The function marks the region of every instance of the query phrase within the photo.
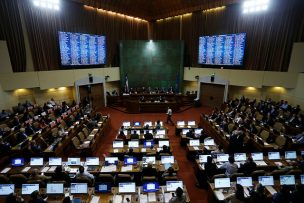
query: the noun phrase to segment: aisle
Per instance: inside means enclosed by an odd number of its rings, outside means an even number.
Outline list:
[[[173,154],[178,163],[180,169],[178,173],[179,178],[184,181],[188,190],[190,197],[192,203],[207,203],[207,190],[200,189],[195,186],[196,180],[193,168],[193,163],[187,159],[186,154],[186,150],[179,145],[180,138],[177,136],[175,136],[175,126],[167,125],[165,126],[168,127],[168,135],[170,140],[170,144],[173,149]],[[111,120],[112,130],[102,139],[102,143],[99,149],[95,155],[101,157],[105,153],[107,155],[112,146],[112,142],[117,134],[119,128],[123,121],[140,121],[149,120],[154,121],[158,120],[165,121],[166,119],[166,113],[156,113],[134,114],[128,114],[115,110],[111,108],[105,108],[100,111],[104,114],[111,114]],[[191,108],[181,113],[173,114],[172,118],[175,123],[178,120],[194,120],[198,123],[200,113],[204,112],[208,112],[208,110],[204,108]]]

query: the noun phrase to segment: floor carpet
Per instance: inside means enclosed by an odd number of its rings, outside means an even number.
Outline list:
[[[186,150],[179,145],[180,138],[175,135],[175,126],[167,125],[166,126],[168,129],[168,134],[173,151],[173,154],[178,163],[180,169],[178,172],[178,177],[185,182],[190,197],[191,203],[208,203],[208,194],[206,190],[200,189],[195,186],[196,180],[193,167],[193,163],[187,159],[186,154]],[[99,148],[95,155],[100,157],[104,154],[108,154],[109,150],[112,146],[112,141],[114,140],[123,121],[153,121],[160,120],[164,122],[166,121],[166,113],[153,113],[131,114],[124,113],[120,111],[110,108],[104,108],[100,110],[104,115],[109,114],[111,118],[111,129],[109,133],[105,135]],[[191,108],[187,110],[176,114],[173,112],[172,118],[175,123],[178,120],[195,120],[198,124],[199,120],[200,113],[210,113],[210,109],[204,108]]]

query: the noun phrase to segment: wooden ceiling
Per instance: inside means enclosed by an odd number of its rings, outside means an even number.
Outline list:
[[[85,5],[91,6],[102,9],[119,13],[135,17],[138,17],[146,20],[151,21],[168,17],[189,13],[196,11],[208,9],[223,6],[240,2],[242,0],[71,0],[73,1],[81,3]]]

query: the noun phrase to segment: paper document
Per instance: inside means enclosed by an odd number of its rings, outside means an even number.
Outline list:
[[[8,167],[4,169],[0,172],[3,174],[8,172],[11,168]]]
[[[122,172],[132,171],[133,167],[132,165],[127,165],[129,166],[122,166],[121,171]]]
[[[197,151],[198,149],[199,151],[199,147],[195,146],[192,148]]]
[[[30,167],[26,167],[21,171],[23,172],[27,172],[32,168]]]
[[[167,202],[165,203],[169,202],[172,197],[172,194],[170,193],[164,193],[165,202]]]
[[[148,193],[148,198],[149,202],[155,202],[156,200],[156,194],[154,193]]]
[[[54,172],[56,170],[56,166],[54,166],[50,167],[51,168],[47,171],[51,172]]]
[[[148,198],[146,194],[141,194],[140,197],[140,203],[148,203]]]
[[[112,172],[117,170],[116,165],[110,165],[108,166],[103,166],[101,170],[101,172]]]
[[[93,197],[90,202],[91,203],[98,203],[100,198],[99,196],[93,196]]]
[[[259,166],[267,166],[267,163],[264,161],[255,161],[255,163]]]
[[[113,198],[113,203],[122,203],[122,195],[114,195]]]
[[[225,198],[222,192],[217,190],[218,191],[214,191],[214,192],[216,196],[219,201],[223,201]]]
[[[146,148],[141,148],[141,152],[146,152]]]
[[[271,186],[265,186],[265,187],[271,195],[273,195],[278,192]]]
[[[47,172],[50,168],[51,167],[45,167],[40,171],[43,173]]]

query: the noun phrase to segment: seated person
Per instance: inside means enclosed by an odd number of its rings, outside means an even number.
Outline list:
[[[26,140],[27,140],[27,134],[25,132],[25,128],[20,128],[20,132],[17,134],[17,139],[18,143],[20,143]]]
[[[235,161],[233,156],[230,156],[228,160],[229,161],[225,163],[219,168],[224,169],[226,169],[225,174],[228,178],[229,177],[233,174],[238,172],[238,168],[237,164],[234,163]]]
[[[8,153],[10,151],[11,147],[11,145],[7,142],[3,141],[2,137],[0,137],[0,154]]]
[[[145,141],[146,140],[153,140],[154,136],[153,138],[153,134],[148,131],[144,134]]]
[[[254,190],[250,191],[250,195],[249,202],[252,203],[264,203],[268,202],[268,199],[266,194],[265,193],[265,187],[263,185],[259,184],[256,186],[256,190]]]
[[[235,193],[233,193],[226,198],[229,199],[229,203],[244,203],[245,199],[244,193],[244,189],[242,185],[238,184],[236,184],[236,188]]]
[[[161,125],[160,120],[157,120],[155,128],[157,130],[161,129]]]
[[[135,130],[134,130],[132,134],[130,135],[130,139],[139,139],[139,135],[137,134]]]
[[[130,157],[135,157],[135,154],[133,148],[129,148],[128,152],[125,154],[125,156]]]
[[[162,175],[162,177],[172,177],[177,175],[174,170],[173,167],[169,167]]]
[[[287,185],[283,185],[282,187],[281,185],[281,190],[273,195],[272,199],[272,203],[285,203],[290,202],[291,197],[290,192],[290,190],[288,186]]]
[[[124,126],[121,126],[119,133],[116,138],[122,140],[126,141],[125,140],[127,139],[125,134],[124,133]]]
[[[207,161],[204,165],[205,173],[207,177],[208,178],[210,179],[211,178],[216,174],[217,170],[216,164],[212,162],[214,161],[213,160],[211,156],[209,156],[207,157]]]
[[[165,145],[164,144],[162,148],[159,152],[159,154],[162,153],[166,153],[171,154],[171,152],[170,147],[169,147]]]
[[[143,167],[142,172],[142,176],[153,176],[157,177],[157,172],[156,168],[153,168],[153,164],[149,163],[148,163],[147,167]]]
[[[169,203],[186,203],[186,196],[182,193],[184,193],[182,188],[178,187],[175,192],[176,196],[173,196],[169,201]]]
[[[36,142],[35,140],[31,140],[29,143],[28,147],[29,151],[35,155],[42,155],[42,150],[40,145],[36,143]]]
[[[65,183],[65,187],[69,186],[71,181],[70,178],[69,174],[64,171],[63,170],[62,166],[60,165],[61,166],[57,166],[55,170],[55,172],[52,176],[52,181],[65,181],[66,185]]]
[[[194,134],[194,130],[192,129],[191,129],[186,133],[186,137],[189,138],[194,139],[195,138]]]
[[[246,175],[251,175],[252,172],[256,170],[257,166],[255,162],[253,161],[252,157],[248,157],[247,161],[243,164],[240,167],[239,172],[241,172],[245,174]]]
[[[35,190],[37,191],[32,192],[30,196],[31,196],[31,201],[30,199],[29,203],[47,203],[47,201],[46,201],[42,198],[40,193],[38,192],[40,191]]]
[[[78,172],[75,177],[75,178],[79,178],[86,177],[93,181],[94,179],[94,175],[90,174],[89,172],[85,171],[83,166],[80,166],[78,170]]]
[[[50,176],[40,175],[40,173],[38,169],[36,168],[35,167],[32,171],[30,176],[28,180],[30,181],[34,180],[41,181],[46,183],[47,181],[51,179],[51,178]]]

